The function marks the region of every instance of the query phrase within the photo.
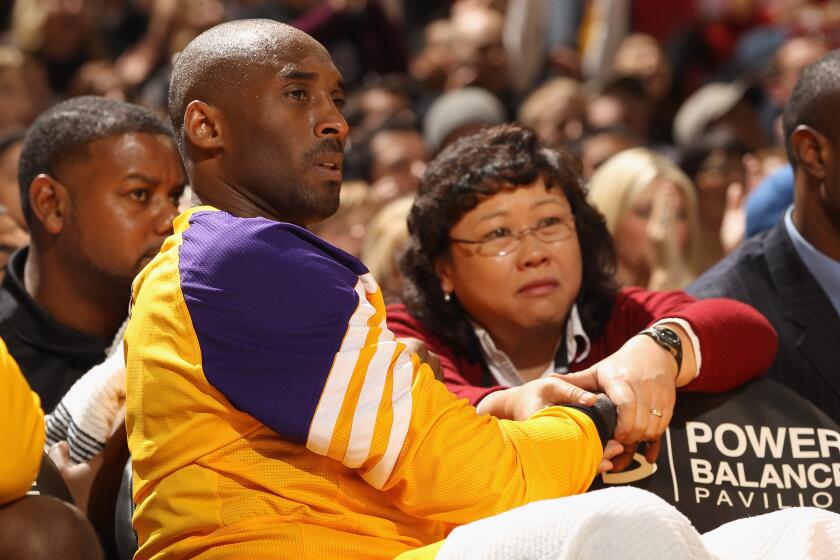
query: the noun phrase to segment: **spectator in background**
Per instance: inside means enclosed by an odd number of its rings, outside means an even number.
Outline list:
[[[615,75],[635,77],[641,81],[652,105],[655,106],[663,101],[667,95],[671,85],[672,73],[667,59],[658,42],[651,36],[637,33],[625,37],[615,53],[612,70]]]
[[[749,303],[764,314],[779,332],[780,350],[766,375],[796,391],[835,421],[840,421],[840,345],[836,342],[840,336],[840,175],[837,164],[840,147],[838,112],[840,105],[840,51],[832,51],[803,72],[786,104],[783,119],[788,152],[794,173],[795,201],[775,226],[745,242],[738,250],[698,279],[688,290],[699,297],[729,297]]]
[[[582,178],[588,182],[595,171],[605,162],[615,155],[625,150],[639,146],[639,142],[625,126],[614,126],[613,127],[592,129],[586,132],[580,141],[569,147],[580,158],[582,165]]]
[[[101,39],[98,35],[94,23],[94,4],[89,0],[65,1],[33,0],[16,0],[13,13],[12,36],[16,45],[25,53],[32,56],[44,66],[52,91],[63,93],[78,69],[88,60],[103,55]]]
[[[745,202],[745,238],[749,238],[757,234],[773,228],[793,202],[794,198],[794,173],[791,164],[787,163],[766,176],[762,182],[750,193]]]
[[[616,51],[611,70],[615,75],[635,77],[641,81],[646,91],[650,109],[648,129],[651,143],[656,144],[672,143],[670,125],[679,106],[679,100],[675,94],[673,83],[673,72],[669,61],[660,44],[654,37],[641,33],[633,33],[624,38]]]
[[[791,38],[780,47],[776,54],[771,75],[765,87],[774,105],[770,113],[773,138],[783,145],[785,141],[780,119],[781,111],[797,80],[804,68],[815,61],[827,52],[827,45],[818,38],[805,36]],[[794,199],[794,174],[791,165],[786,162],[783,167],[770,174],[750,194],[745,204],[746,221],[745,236],[749,237],[772,228],[777,224]]]
[[[412,60],[410,68],[411,76],[419,83],[430,91],[437,92],[444,90],[450,75],[455,66],[454,44],[456,39],[456,30],[450,19],[438,19],[428,24],[425,29],[423,47]]]
[[[503,42],[504,15],[495,9],[467,3],[460,6],[456,3],[451,19],[454,31],[453,54],[453,68],[447,78],[445,89],[450,90],[471,86],[485,89],[501,100],[511,113],[512,103],[507,65],[507,57]]]
[[[45,108],[49,92],[49,88],[42,67],[36,62],[30,59],[16,48],[5,46],[0,46],[0,131],[9,127],[26,127],[32,122],[39,112]]]
[[[147,109],[98,97],[79,97],[62,103],[42,114],[30,128],[24,140],[18,174],[24,216],[31,235],[31,245],[12,255],[0,292],[0,335],[49,414],[74,381],[93,366],[102,362],[116,332],[126,317],[131,283],[135,275],[154,257],[172,226],[171,222],[177,211],[177,202],[184,188],[184,176],[169,127]]]
[[[0,281],[4,277],[6,264],[12,253],[29,242],[26,224],[23,215],[20,200],[20,191],[17,180],[18,165],[24,133],[23,129],[12,129],[0,133]]]
[[[748,194],[753,192],[766,178],[788,164],[785,149],[782,147],[774,146],[760,150],[754,154],[750,153],[746,154],[743,161],[746,175],[746,189]]]
[[[793,173],[786,156],[785,149],[778,147],[772,147],[747,156],[744,161],[747,174],[747,196],[743,206],[744,232],[742,238],[748,238],[762,231],[772,228],[779,220],[784,211],[793,203]]]
[[[715,128],[729,128],[738,140],[751,151],[756,151],[766,146],[767,142],[755,108],[747,96],[747,88],[745,84],[736,82],[713,82],[704,86],[691,95],[681,106],[674,119],[673,128],[674,139],[678,147],[683,149],[707,132]]]
[[[386,74],[406,71],[408,67],[406,42],[402,27],[383,8],[379,0],[266,0],[255,3],[257,7],[240,6],[240,10],[235,19],[267,18],[288,23],[310,34],[335,53],[346,83],[351,86],[360,84],[368,73]]]
[[[413,194],[417,188],[426,166],[429,156],[422,134],[409,122],[400,122],[395,120],[384,125],[370,136],[368,143],[370,156],[369,179],[373,197],[378,201],[384,202],[402,195]]]
[[[126,101],[128,97],[128,89],[114,66],[109,60],[100,59],[84,63],[76,73],[67,88],[67,97],[74,97],[89,95],[102,96],[121,101]]]
[[[699,251],[698,272],[705,271],[720,260],[734,248],[730,242],[725,249],[722,229],[728,202],[730,209],[734,201],[741,201],[737,206],[742,206],[746,191],[746,172],[743,159],[749,152],[730,129],[722,128],[708,132],[699,137],[684,150],[681,156],[681,167],[697,189],[699,228]]]
[[[391,120],[408,121],[417,121],[408,80],[398,75],[387,75],[369,80],[364,85],[348,96],[347,104],[344,109],[344,115],[351,127],[351,143],[364,143],[372,132],[376,130]]]
[[[224,3],[219,0],[153,0],[151,19],[146,33],[143,38],[119,57],[113,69],[122,84],[129,86],[137,86],[143,83],[138,96],[144,103],[162,110],[165,108],[173,57],[177,55],[190,40],[205,30],[228,19],[229,14]]]
[[[371,274],[376,278],[381,290],[386,304],[395,303],[401,301],[404,284],[404,279],[399,269],[398,262],[408,241],[407,218],[414,200],[414,196],[407,196],[391,202],[385,206],[374,216],[366,233],[359,259],[367,266]]]
[[[590,128],[609,128],[617,126],[622,126],[627,128],[639,142],[647,142],[649,135],[649,117],[651,113],[651,107],[642,82],[633,77],[613,77],[600,83],[596,83],[591,87],[587,102],[586,121]]]
[[[25,134],[25,130],[21,128],[13,128],[0,131],[0,205],[17,226],[25,232],[27,228],[21,204],[20,191],[18,184],[18,171],[22,145]]]
[[[483,128],[504,123],[507,119],[505,108],[496,97],[484,89],[470,87],[445,93],[436,99],[427,111],[423,123],[423,134],[431,154],[435,154],[459,138],[473,133]]]
[[[529,95],[519,108],[519,122],[535,131],[546,144],[554,148],[560,148],[579,139],[583,133],[585,126],[586,103],[582,88],[579,82],[570,78],[552,78]]]
[[[370,187],[365,181],[346,181],[341,186],[339,206],[337,210],[333,215],[318,223],[311,226],[312,232],[331,244],[354,256],[360,256],[362,247],[370,221],[380,207],[371,195]]]
[[[589,185],[589,201],[605,216],[608,229],[615,240],[617,257],[616,278],[621,286],[638,286],[652,290],[680,289],[688,285],[696,276],[699,247],[699,232],[696,191],[689,178],[668,159],[645,148],[635,148],[620,153],[603,164],[592,176]]]
[[[828,52],[828,47],[824,39],[820,36],[805,35],[790,37],[778,48],[772,59],[771,66],[764,83],[764,88],[771,102],[771,110],[762,116],[766,132],[774,145],[784,145],[784,138],[780,120],[782,109],[800,75],[805,68],[819,59]]]

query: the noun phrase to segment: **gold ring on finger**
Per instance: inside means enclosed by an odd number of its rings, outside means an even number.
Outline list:
[[[650,414],[652,415],[660,418],[663,417],[663,412],[658,409],[654,408],[653,408],[651,409],[650,410]]]

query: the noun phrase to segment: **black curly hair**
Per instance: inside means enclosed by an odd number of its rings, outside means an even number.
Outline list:
[[[594,338],[601,334],[611,314],[617,289],[614,279],[615,267],[615,251],[603,216],[588,203],[580,174],[580,163],[568,153],[542,147],[534,131],[519,125],[506,124],[490,128],[459,140],[442,151],[427,168],[408,219],[409,243],[400,261],[400,267],[406,280],[404,301],[410,313],[444,342],[470,360],[480,361],[480,347],[465,309],[454,299],[446,304],[434,262],[450,250],[449,232],[460,218],[483,200],[500,192],[531,184],[541,176],[547,188],[560,188],[569,201],[574,217],[583,260],[582,285],[576,301],[583,325],[588,335]]]

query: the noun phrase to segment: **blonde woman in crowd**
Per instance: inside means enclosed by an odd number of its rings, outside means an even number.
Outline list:
[[[408,240],[407,218],[414,199],[412,195],[392,201],[376,214],[367,230],[363,244],[360,258],[366,265],[371,273],[378,281],[386,303],[395,303],[400,301],[404,281],[398,266],[398,260]]]
[[[692,183],[678,167],[665,157],[645,148],[634,148],[620,153],[606,161],[592,176],[589,187],[589,199],[605,216],[608,228],[614,239],[617,255],[617,279],[622,286],[640,286],[652,290],[678,289],[686,286],[696,277],[699,246],[697,198]]]

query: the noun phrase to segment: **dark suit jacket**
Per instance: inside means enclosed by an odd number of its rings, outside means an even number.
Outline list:
[[[788,235],[782,220],[773,228],[746,241],[740,248],[697,279],[686,291],[699,298],[728,297],[750,304],[766,316],[777,331],[779,339],[779,351],[766,375],[796,391],[823,411],[836,422],[840,422],[840,317],[826,294],[798,256]]]

